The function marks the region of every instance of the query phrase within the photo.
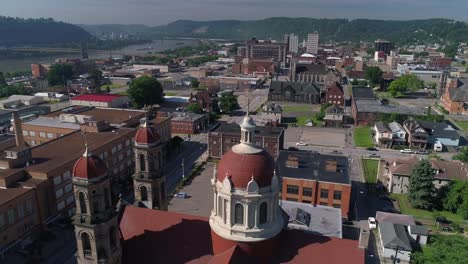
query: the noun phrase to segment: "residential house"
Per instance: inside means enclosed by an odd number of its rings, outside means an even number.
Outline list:
[[[427,146],[429,138],[429,134],[426,131],[420,124],[419,122],[413,119],[409,119],[403,122],[403,128],[404,128],[408,135],[407,141],[410,147],[412,148],[425,149]]]
[[[336,82],[331,85],[327,86],[326,85],[325,96],[325,103],[333,104],[335,105],[344,106],[344,94],[343,87],[337,82]]]
[[[281,106],[275,103],[267,103],[262,106],[261,117],[265,119],[269,119],[269,120],[277,122],[280,124],[281,122],[282,117],[282,113],[283,111]]]
[[[439,122],[419,121],[420,125],[427,131],[430,136],[428,142],[431,145],[435,145],[437,141],[443,146],[450,147],[457,147],[461,145],[462,136],[449,124],[445,122]]]
[[[378,225],[380,242],[382,249],[382,257],[388,259],[392,259],[396,257],[398,262],[409,262],[411,258],[411,254],[414,248],[417,244],[424,245],[427,243],[428,234],[426,226],[416,225],[413,216],[396,214],[377,211],[376,218]]]
[[[330,127],[342,127],[344,122],[344,111],[342,107],[336,105],[332,105],[332,106],[326,109],[325,112],[324,123],[325,121],[325,126]]]
[[[393,134],[392,139],[393,140],[392,144],[395,145],[402,145],[406,144],[406,136],[407,134],[403,127],[397,122],[395,121],[390,123],[389,122],[388,126],[392,133]]]
[[[414,166],[420,159],[413,157],[406,159],[399,159],[382,161],[380,165],[382,169],[381,170],[383,174],[382,180],[390,193],[408,193],[409,189],[411,172]],[[434,177],[433,184],[437,189],[448,184],[454,180],[468,180],[468,164],[465,164],[459,161],[446,161],[434,159],[429,160],[434,171]]]
[[[191,93],[189,99],[189,104],[198,104],[202,110],[203,109],[206,112],[217,112],[219,111],[218,104],[218,98],[216,93],[212,93],[206,90],[204,91],[198,91],[195,95]]]
[[[279,81],[272,81],[268,97],[268,101],[281,101],[298,102],[312,104],[320,104],[321,92],[320,94],[321,88],[317,83],[303,83],[299,82]]]
[[[453,80],[447,83],[447,86],[441,98],[442,107],[451,114],[455,114],[468,115],[468,79],[456,79],[458,80]]]
[[[393,134],[386,124],[384,124],[384,123],[380,121],[375,123],[374,127],[375,135],[375,142],[381,146],[385,146],[388,147],[392,144],[393,138]]]

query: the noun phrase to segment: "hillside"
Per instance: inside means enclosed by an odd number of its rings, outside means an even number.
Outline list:
[[[179,20],[164,26],[153,27],[149,32],[152,37],[168,36],[181,37],[221,38],[243,40],[255,37],[262,39],[272,38],[282,41],[284,33],[297,33],[301,39],[305,38],[308,32],[319,31],[321,41],[333,40],[346,41],[374,40],[380,38],[388,39],[398,43],[412,43],[417,42],[424,43],[436,41],[443,39],[451,41],[468,41],[468,27],[467,23],[446,19],[434,19],[399,21],[360,19],[353,20],[341,19],[288,18],[284,17],[275,17],[261,20],[249,21],[228,20],[214,21],[201,21]]]
[[[123,33],[129,34],[132,35],[138,35],[143,33],[149,30],[150,28],[149,26],[137,24],[126,25],[116,24],[104,24],[102,25],[77,25],[79,26],[85,30],[93,35],[98,37],[104,35],[108,35],[112,33],[116,34]]]
[[[20,45],[43,44],[81,41],[86,40],[93,36],[78,26],[61,22],[54,21],[53,19],[26,19],[6,17],[0,16],[0,46],[5,45]]]

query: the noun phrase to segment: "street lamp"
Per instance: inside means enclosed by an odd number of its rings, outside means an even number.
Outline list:
[[[186,178],[185,177],[184,161],[184,158],[182,158],[182,165],[181,163],[182,167],[182,179]]]

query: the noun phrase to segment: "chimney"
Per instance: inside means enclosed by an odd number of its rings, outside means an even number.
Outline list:
[[[21,122],[18,112],[17,113],[16,111],[12,113],[13,124],[14,128],[16,142],[16,146],[20,149],[24,147],[24,140],[23,133],[22,129]]]

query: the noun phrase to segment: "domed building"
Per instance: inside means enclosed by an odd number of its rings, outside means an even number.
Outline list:
[[[152,210],[153,206],[148,206],[150,201],[160,199],[162,189],[160,184],[164,182],[159,161],[158,136],[147,124],[140,127],[135,135],[135,143],[134,147],[136,166],[134,178],[136,206],[122,206],[118,217],[120,241],[116,244],[102,233],[94,235],[91,230],[88,238],[80,238],[83,224],[75,221],[78,246],[78,263],[97,263],[99,259],[106,260],[110,263],[333,263],[364,263],[364,251],[358,248],[357,241],[315,235],[299,230],[287,230],[288,217],[279,205],[280,182],[275,172],[275,161],[265,150],[254,144],[255,130],[255,122],[248,114],[241,123],[241,141],[223,156],[215,169],[210,183],[213,193],[213,207],[209,218],[161,210]],[[75,192],[80,192],[82,178],[89,177],[107,182],[105,168],[97,157],[87,155],[77,161],[78,169],[74,171]],[[115,218],[100,218],[102,224],[91,226],[96,231],[99,227],[110,232]],[[94,212],[91,208],[83,214],[83,209],[77,209],[76,219],[92,219],[96,217],[85,213]],[[102,200],[90,200],[89,204],[104,203],[102,193],[95,193]],[[112,258],[108,258],[110,252],[103,250],[99,253],[100,248],[112,248],[116,250]],[[154,189],[158,195],[151,198],[148,193]],[[145,187],[146,196],[142,194],[141,187]],[[77,198],[77,208],[82,203]],[[102,246],[88,246],[95,243]]]

